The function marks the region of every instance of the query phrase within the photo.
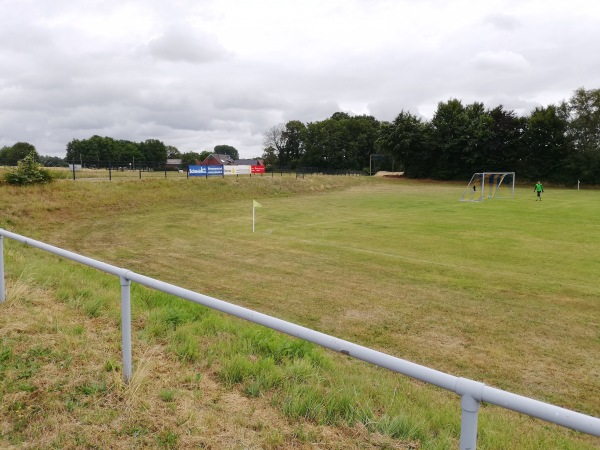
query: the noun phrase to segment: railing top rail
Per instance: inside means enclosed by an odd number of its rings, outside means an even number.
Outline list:
[[[0,235],[89,266],[120,277],[181,298],[243,319],[325,347],[335,351],[454,392],[461,396],[468,395],[478,401],[482,401],[522,413],[572,429],[600,437],[600,419],[553,405],[488,386],[480,382],[458,377],[423,366],[384,353],[252,310],[158,280],[90,258],[20,235],[0,229]]]

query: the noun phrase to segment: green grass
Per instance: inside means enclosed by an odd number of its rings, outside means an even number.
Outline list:
[[[600,385],[597,366],[600,359],[600,309],[597,277],[600,267],[600,204],[597,192],[547,188],[543,202],[536,202],[531,187],[518,188],[516,199],[466,203],[457,202],[464,186],[457,184],[341,177],[255,178],[221,180],[164,180],[112,183],[59,183],[52,188],[3,189],[1,226],[98,259],[331,334],[418,363],[592,415],[600,416]],[[405,442],[418,441],[423,448],[455,447],[460,431],[460,406],[456,396],[264,329],[134,285],[132,291],[136,339],[164,346],[183,363],[202,367],[228,387],[236,387],[250,399],[267,399],[292,421],[303,420],[330,426],[351,427],[356,424]],[[60,301],[94,319],[107,316],[118,330],[118,280],[5,240],[8,275],[52,288]],[[478,448],[595,448],[598,440],[484,404],[480,416]],[[84,402],[83,388],[101,396],[108,387],[102,379],[80,385],[77,402]],[[155,438],[162,447],[177,445],[179,431],[165,430]],[[251,201],[255,197],[263,206],[256,210],[256,232],[252,234]],[[171,405],[165,396],[176,391],[164,390],[154,396]],[[263,444],[286,437],[267,433]],[[10,346],[0,356],[16,362]]]

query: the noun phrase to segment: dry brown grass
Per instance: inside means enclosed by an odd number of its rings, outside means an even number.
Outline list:
[[[7,300],[0,316],[0,336],[2,347],[11,349],[13,362],[21,357],[21,363],[5,363],[4,379],[13,380],[3,392],[0,414],[0,441],[2,448],[94,448],[127,449],[137,448],[226,449],[299,449],[320,448],[324,449],[417,448],[416,444],[405,443],[370,433],[362,427],[350,429],[320,426],[307,422],[290,422],[271,406],[266,399],[249,399],[217,382],[213,373],[189,364],[183,364],[162,346],[136,341],[134,374],[130,384],[125,384],[114,358],[120,351],[120,333],[114,322],[104,317],[92,318],[58,301],[49,292],[36,288],[22,278],[7,282]],[[27,363],[32,371],[23,373]]]

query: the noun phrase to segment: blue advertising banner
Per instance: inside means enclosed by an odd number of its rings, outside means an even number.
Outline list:
[[[223,176],[224,172],[223,171],[223,166],[189,166],[189,176]]]

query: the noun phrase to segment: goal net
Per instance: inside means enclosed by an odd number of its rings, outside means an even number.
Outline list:
[[[463,201],[480,202],[487,198],[514,198],[515,176],[515,172],[484,172],[480,173],[475,173],[472,177],[469,183],[463,192],[459,200]]]

